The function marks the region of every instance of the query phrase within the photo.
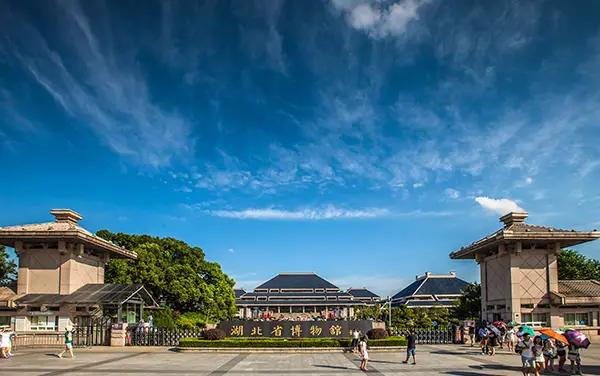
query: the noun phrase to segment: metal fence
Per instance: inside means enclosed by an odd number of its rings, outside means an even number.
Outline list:
[[[74,346],[79,347],[102,346],[109,346],[111,338],[111,330],[112,320],[109,318],[101,318],[90,322],[86,325],[76,327],[73,333],[73,340]]]
[[[417,344],[452,344],[454,339],[452,331],[449,327],[448,329],[415,329],[414,332],[416,339]],[[407,336],[409,333],[409,331],[404,329],[391,328],[390,333],[392,335],[396,335]]]
[[[202,329],[194,330],[173,329],[163,328],[144,328],[132,327],[127,329],[127,339],[126,344],[130,346],[178,346],[180,338],[199,338],[202,334]]]

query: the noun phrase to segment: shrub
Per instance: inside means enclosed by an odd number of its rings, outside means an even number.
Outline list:
[[[368,331],[367,334],[368,339],[371,340],[384,339],[389,337],[388,333],[385,329],[381,328],[375,328]]]
[[[204,330],[203,334],[203,338],[206,340],[212,341],[217,340],[224,340],[225,338],[225,333],[223,330],[216,328],[212,329]]]
[[[159,328],[176,329],[176,317],[177,317],[176,313],[169,308],[159,309],[151,311],[147,310],[144,313],[146,322],[148,320],[148,316],[152,314],[153,320],[153,326]]]
[[[342,348],[350,348],[350,340],[346,339],[326,338],[309,338],[297,339],[275,338],[251,338],[243,337],[241,338],[227,338],[217,342],[204,339],[190,338],[184,338],[179,341],[179,347],[186,348],[209,348],[213,347],[226,348],[314,348],[318,347],[333,348],[337,347]],[[368,345],[372,347],[407,346],[405,337],[390,337],[386,339],[370,340]]]
[[[176,322],[177,327],[183,329],[192,330],[201,329],[206,327],[205,316],[198,312],[186,312],[177,317]]]

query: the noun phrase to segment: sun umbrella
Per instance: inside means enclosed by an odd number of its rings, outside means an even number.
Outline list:
[[[540,333],[547,336],[547,337],[555,339],[567,344],[569,343],[567,338],[563,335],[551,329],[547,328],[548,329],[542,329],[541,328]]]
[[[511,321],[507,323],[508,328],[509,327],[513,327],[518,326],[518,323],[514,321]]]
[[[570,343],[578,347],[586,348],[587,349],[589,347],[590,343],[589,339],[582,333],[578,331],[574,330],[569,330],[565,331],[564,335],[568,341]]]
[[[528,334],[533,337],[534,335],[535,337],[535,332],[533,328],[531,326],[523,325],[522,325],[519,330],[520,331],[524,334]]]
[[[500,330],[496,327],[492,325],[490,325],[489,324],[488,329],[492,331],[495,335],[500,336],[501,334]]]
[[[495,321],[494,323],[493,321],[493,326],[497,327],[498,328],[505,328],[506,326],[506,324],[502,321]]]

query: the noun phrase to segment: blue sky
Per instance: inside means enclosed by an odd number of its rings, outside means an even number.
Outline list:
[[[530,212],[530,223],[589,230],[600,227],[600,3],[591,1],[488,2],[399,0],[395,1],[239,1],[136,2],[6,1],[0,3],[0,206],[0,225],[46,221],[50,207],[70,207],[84,215],[84,227],[176,237],[201,247],[245,288],[251,288],[280,271],[315,271],[345,288],[367,286],[381,294],[393,293],[425,270],[442,273],[454,270],[471,282],[479,277],[475,262],[448,260],[448,253],[499,228],[499,214],[520,207]],[[599,257],[599,243],[578,248],[589,256]]]

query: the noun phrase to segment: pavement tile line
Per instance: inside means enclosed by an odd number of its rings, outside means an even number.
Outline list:
[[[235,356],[235,357],[208,374],[208,376],[224,375],[228,373],[231,369],[244,360],[251,354],[248,353],[243,353]]]
[[[148,354],[147,352],[143,352],[139,353],[130,353],[126,355],[120,357],[108,359],[96,362],[86,364],[69,368],[46,373],[45,373],[40,376],[56,376],[69,373],[81,371],[90,368],[119,361],[121,360],[128,359]],[[68,360],[69,358],[64,359]]]
[[[352,353],[344,353],[345,358],[350,362],[358,369],[358,365],[355,362],[356,358],[356,354]],[[384,374],[374,367],[373,367],[370,362],[367,366],[368,370],[368,374],[379,375],[384,375]]]

